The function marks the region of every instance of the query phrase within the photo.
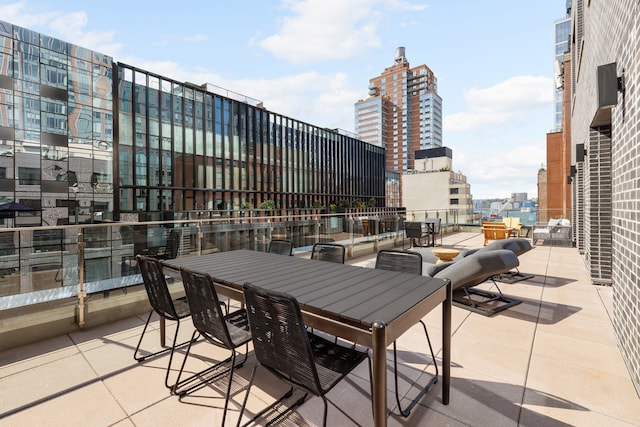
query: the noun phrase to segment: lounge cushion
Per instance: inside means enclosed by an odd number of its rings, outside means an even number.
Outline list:
[[[444,268],[434,274],[432,277],[447,279],[451,281],[453,289],[475,286],[498,274],[504,273],[518,266],[519,262],[517,256],[513,251],[505,249],[496,249],[496,250],[477,252],[472,256],[468,256],[458,261],[450,263]]]

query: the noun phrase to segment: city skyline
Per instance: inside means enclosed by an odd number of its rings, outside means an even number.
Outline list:
[[[553,127],[553,22],[564,15],[564,1],[548,0],[525,6],[517,6],[505,1],[478,4],[469,2],[463,6],[446,2],[364,1],[347,2],[287,1],[275,4],[255,2],[245,8],[204,9],[186,6],[178,10],[150,9],[145,4],[113,2],[105,5],[72,1],[54,5],[37,0],[0,2],[0,14],[6,20],[113,56],[126,63],[178,79],[199,84],[208,83],[261,100],[269,110],[294,117],[322,127],[354,130],[353,104],[367,97],[368,78],[379,73],[393,60],[396,46],[405,46],[408,60],[413,64],[426,64],[438,77],[438,92],[443,98],[444,129],[443,144],[455,150],[453,168],[467,175],[475,198],[506,197],[513,192],[528,192],[532,197],[537,194],[537,171],[545,160],[545,134]]]

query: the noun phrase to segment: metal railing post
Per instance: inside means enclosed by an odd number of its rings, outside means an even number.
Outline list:
[[[78,304],[76,307],[76,321],[80,327],[84,327],[85,323],[86,306],[84,301],[86,296],[86,292],[84,282],[84,253],[86,246],[84,240],[82,231],[80,231],[78,235]]]

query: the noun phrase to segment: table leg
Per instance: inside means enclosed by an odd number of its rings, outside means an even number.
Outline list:
[[[159,323],[160,329],[160,341],[161,347],[165,347],[166,343],[166,321],[164,317],[160,317]]]
[[[451,351],[451,325],[452,303],[452,286],[450,282],[446,286],[447,297],[443,303],[443,332],[442,340],[443,344],[442,371],[442,388],[442,400],[444,405],[448,405],[450,398],[450,373]]]
[[[375,321],[372,325],[372,351],[373,363],[372,372],[373,394],[372,398],[374,425],[378,427],[387,425],[387,420],[386,416],[387,408],[386,365],[387,365],[386,356],[386,325],[380,321]]]

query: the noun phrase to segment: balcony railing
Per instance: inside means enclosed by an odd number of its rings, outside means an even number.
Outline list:
[[[33,227],[0,229],[0,312],[7,316],[20,316],[26,309],[30,313],[45,312],[55,307],[75,305],[75,323],[81,327],[90,315],[85,306],[88,297],[92,301],[111,299],[111,306],[120,304],[112,297],[125,296],[128,289],[141,289],[142,279],[136,261],[136,255],[143,254],[164,258],[195,256],[212,252],[242,249],[266,251],[272,238],[285,238],[293,241],[294,255],[303,256],[310,251],[314,243],[333,241],[346,245],[348,258],[374,253],[381,249],[401,247],[405,244],[404,220],[419,221],[429,218],[441,218],[443,232],[462,230],[466,226],[478,231],[483,218],[481,214],[464,210],[406,211],[401,208],[367,208],[363,209],[348,209],[342,212],[327,212],[321,209],[291,210],[287,211],[269,210],[230,211],[213,214],[209,212],[193,212],[183,215],[184,219],[169,221],[127,222],[111,222],[51,227]]]

